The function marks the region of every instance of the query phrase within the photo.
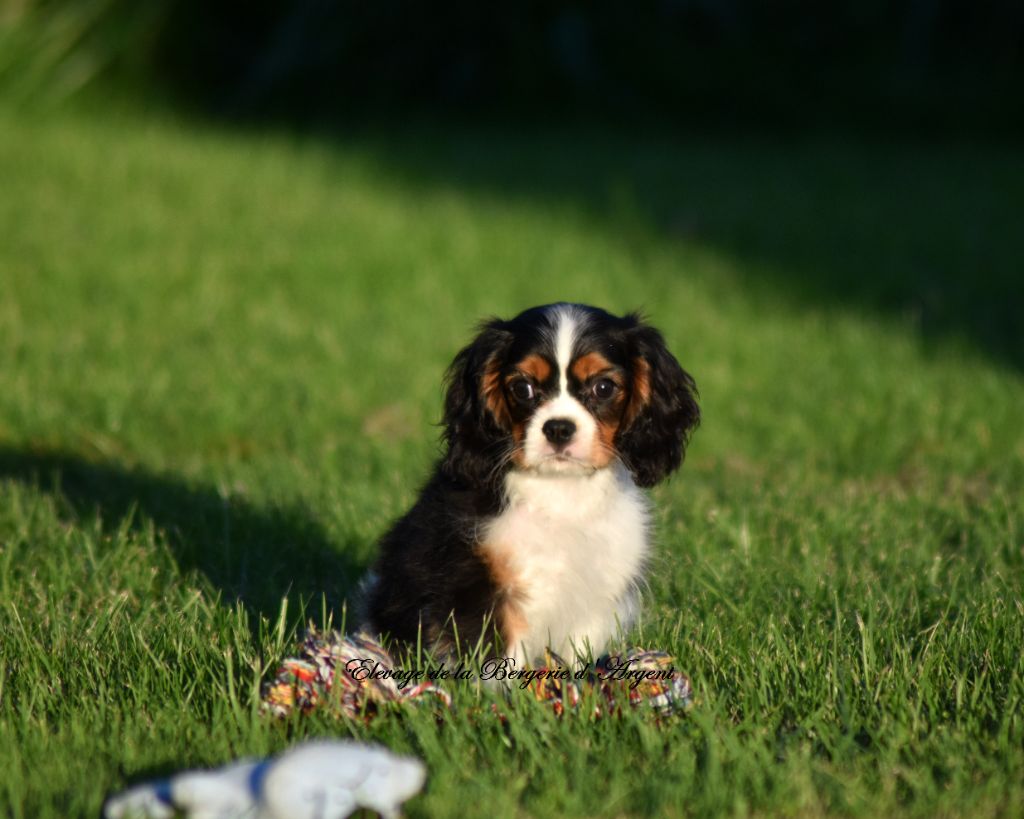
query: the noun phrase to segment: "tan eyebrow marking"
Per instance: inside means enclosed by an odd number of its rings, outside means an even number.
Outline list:
[[[592,352],[579,357],[570,367],[572,373],[579,381],[584,382],[593,376],[608,370],[614,370],[614,365],[606,358],[598,352]],[[617,374],[613,372],[608,375],[613,376]]]
[[[541,384],[547,381],[551,374],[551,365],[541,356],[537,354],[530,354],[517,365],[517,369],[521,374],[529,376],[537,383]]]

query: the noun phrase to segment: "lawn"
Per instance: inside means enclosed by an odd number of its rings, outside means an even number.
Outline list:
[[[96,816],[106,794],[147,776],[274,752],[306,736],[357,736],[423,757],[431,773],[424,793],[407,804],[408,815],[1001,816],[1024,814],[1024,339],[1022,305],[1024,159],[1017,149],[986,145],[736,137],[644,138],[569,129],[530,134],[424,125],[409,133],[293,133],[281,128],[230,129],[153,113],[67,111],[27,114],[0,109],[0,815],[31,818]],[[656,490],[657,553],[642,621],[628,642],[671,651],[692,678],[697,701],[684,717],[659,726],[644,712],[596,722],[515,697],[508,727],[467,713],[477,695],[464,687],[444,724],[414,710],[358,726],[316,718],[273,723],[258,714],[258,689],[309,619],[335,622],[387,523],[408,506],[436,453],[442,372],[478,318],[561,299],[648,312],[699,385],[704,417],[680,474]]]

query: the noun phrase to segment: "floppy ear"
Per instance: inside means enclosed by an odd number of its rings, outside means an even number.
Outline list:
[[[639,323],[627,332],[634,364],[630,398],[615,446],[638,486],[653,487],[681,465],[690,434],[700,421],[696,384],[692,377],[684,371],[666,346],[661,334],[635,316],[629,316]]]
[[[495,319],[483,324],[476,339],[457,354],[446,374],[447,388],[443,421],[446,448],[441,466],[447,476],[467,486],[476,488],[496,484],[502,473],[495,468],[511,441],[508,411],[500,380],[500,362],[513,338],[512,333],[504,329],[504,322]]]

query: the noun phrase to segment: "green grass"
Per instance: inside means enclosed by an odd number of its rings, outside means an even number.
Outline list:
[[[229,131],[152,116],[100,113],[15,114],[0,107],[0,815],[16,817],[96,816],[105,794],[148,776],[279,750],[304,736],[350,734],[422,756],[431,771],[426,791],[407,805],[409,815],[1000,816],[1024,813],[1024,447],[1020,264],[1024,163],[1019,152],[987,146],[854,145],[818,137],[795,145],[763,140],[642,140],[569,131],[528,136],[428,127],[404,138]],[[622,310],[645,306],[700,387],[704,417],[682,473],[657,490],[658,552],[644,617],[631,641],[671,651],[693,679],[698,701],[685,718],[659,727],[641,713],[595,722],[579,716],[559,720],[525,697],[511,703],[509,728],[456,711],[442,725],[414,710],[361,727],[313,719],[274,724],[257,715],[259,681],[289,649],[305,617],[337,616],[387,522],[408,506],[436,451],[441,372],[478,318],[564,298]]]

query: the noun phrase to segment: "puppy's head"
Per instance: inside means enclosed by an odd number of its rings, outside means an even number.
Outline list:
[[[699,420],[695,384],[666,347],[660,334],[634,314],[619,318],[597,308],[564,303],[533,308],[508,321],[496,319],[483,323],[475,340],[457,355],[449,370],[444,422],[447,448],[442,467],[448,475],[472,486],[496,486],[510,468],[551,476],[586,475],[621,460],[639,486],[652,486],[680,466],[688,436]]]

